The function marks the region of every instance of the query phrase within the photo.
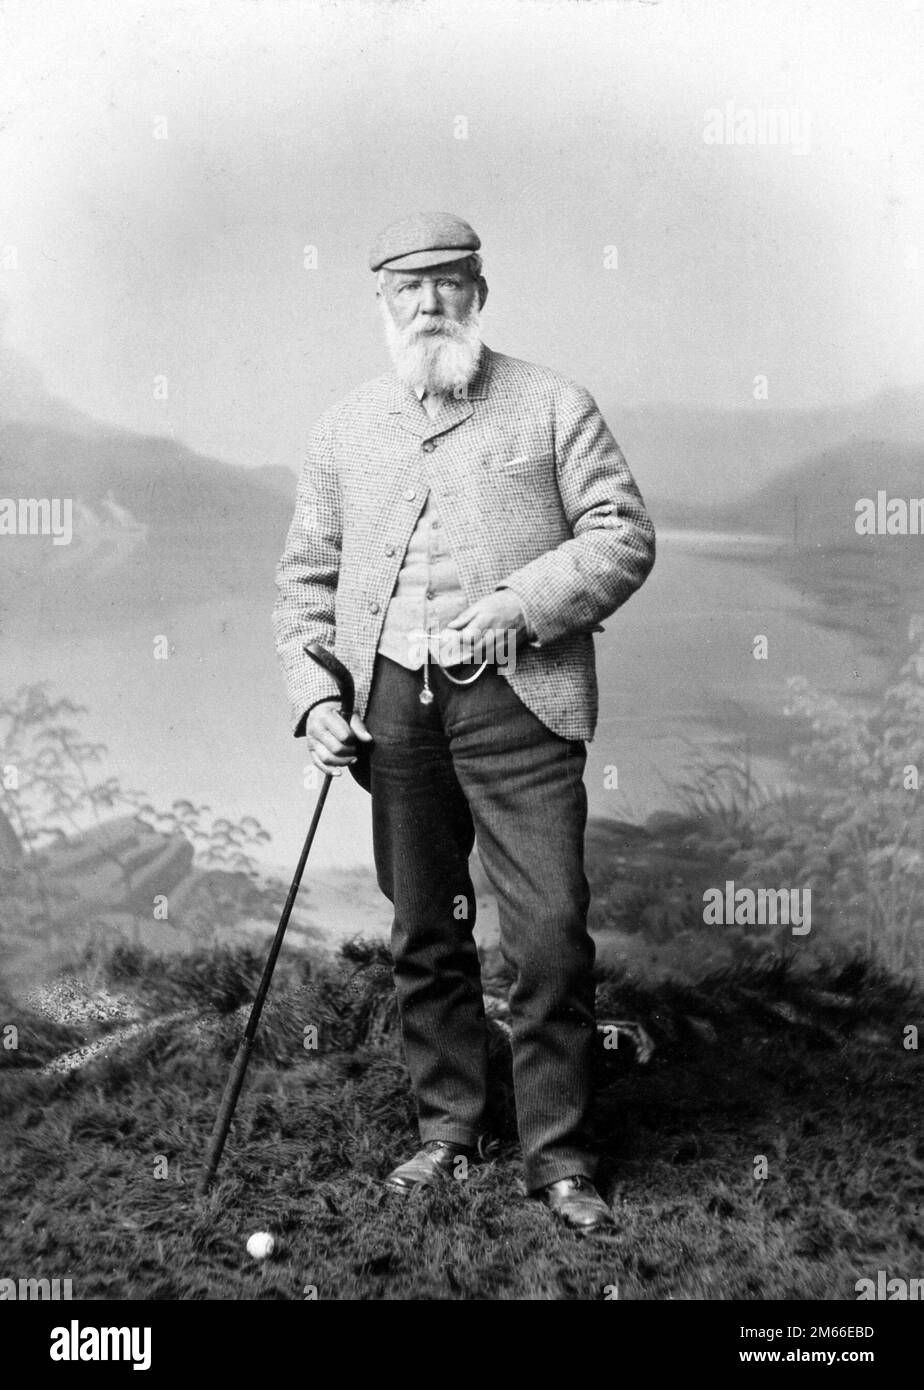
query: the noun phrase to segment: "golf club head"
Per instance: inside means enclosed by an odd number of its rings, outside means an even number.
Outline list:
[[[310,641],[304,644],[303,651],[325,670],[337,683],[342,713],[348,724],[353,713],[355,698],[355,690],[353,678],[348,669],[338,660],[334,654],[317,642]]]

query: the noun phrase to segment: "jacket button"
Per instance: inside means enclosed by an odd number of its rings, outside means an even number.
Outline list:
[[[380,609],[379,603],[373,601],[369,605],[370,611],[374,614],[379,613]]]
[[[414,499],[416,495],[415,489],[407,488],[404,493],[404,497],[409,501]]]
[[[433,451],[436,447],[435,441],[430,440],[423,441],[422,447],[423,451],[429,453]]]
[[[385,554],[388,556],[393,556],[395,553],[395,547],[392,545],[385,545]]]

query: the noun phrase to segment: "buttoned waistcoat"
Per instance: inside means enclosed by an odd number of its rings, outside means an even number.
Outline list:
[[[393,595],[386,609],[378,651],[410,669],[418,669],[423,663],[425,645],[429,645],[429,661],[443,665],[457,663],[461,657],[459,651],[442,653],[439,644],[449,622],[461,613],[468,603],[446,541],[431,489],[423,510],[410,539]]]
[[[308,639],[332,649],[354,675],[357,713],[365,714],[381,628],[406,548],[431,489],[468,602],[510,586],[523,600],[536,640],[517,649],[515,668],[498,668],[521,700],[550,730],[569,739],[591,740],[597,723],[598,699],[592,632],[644,582],[655,560],[654,528],[626,461],[589,392],[551,370],[482,347],[478,370],[464,394],[447,400],[433,419],[393,372],[362,385],[322,415],[315,427],[298,486],[295,511],[277,571],[273,627],[297,736],[313,703],[337,695],[336,683],[302,651]]]

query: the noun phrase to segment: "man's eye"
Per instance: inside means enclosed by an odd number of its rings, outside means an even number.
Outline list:
[[[447,279],[440,282],[441,288],[456,289],[460,286],[458,280],[451,280]]]
[[[409,290],[415,290],[419,287],[418,282],[404,282],[399,288],[399,294]]]

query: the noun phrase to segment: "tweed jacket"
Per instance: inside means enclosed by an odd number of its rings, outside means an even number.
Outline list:
[[[318,419],[300,478],[295,511],[277,571],[273,625],[296,737],[302,734],[308,709],[338,692],[331,678],[302,651],[305,641],[314,640],[334,651],[355,677],[357,714],[365,714],[382,623],[410,537],[431,489],[467,599],[471,603],[501,587],[513,588],[523,602],[536,640],[517,649],[515,669],[498,667],[522,702],[554,733],[572,740],[592,739],[599,707],[592,632],[644,582],[655,560],[654,529],[627,463],[589,392],[551,370],[482,347],[477,373],[462,396],[446,400],[434,419],[393,372],[360,386]]]

